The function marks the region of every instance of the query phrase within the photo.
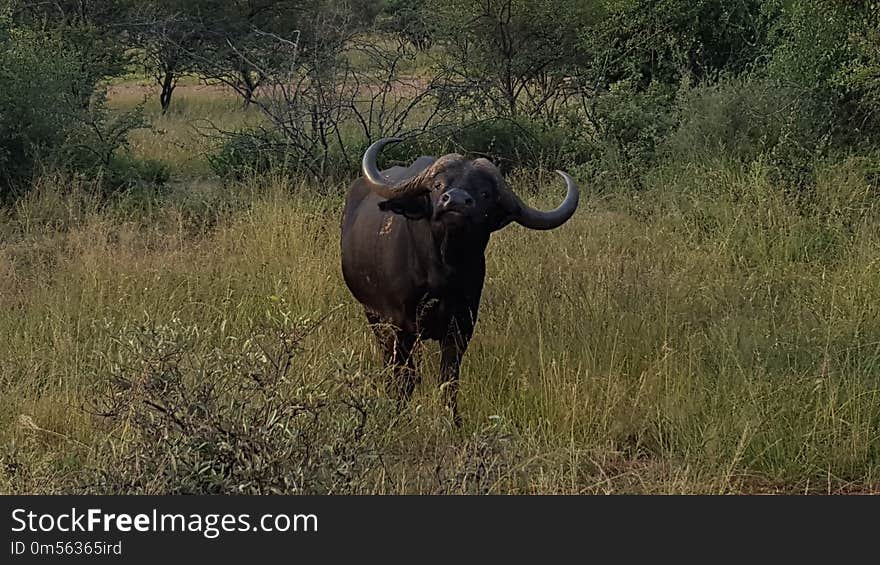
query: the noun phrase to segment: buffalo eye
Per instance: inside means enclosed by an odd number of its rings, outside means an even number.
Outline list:
[[[481,192],[481,197],[488,200],[491,196],[489,192],[485,190]]]
[[[434,182],[433,186],[433,190],[437,191],[443,189],[444,185],[443,181],[438,180]]]

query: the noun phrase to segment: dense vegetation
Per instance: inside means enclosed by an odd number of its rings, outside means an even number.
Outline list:
[[[0,1],[0,489],[7,492],[600,492],[877,491],[880,481],[880,3],[831,1],[437,0]],[[462,372],[463,430],[453,428],[430,377],[403,409],[382,393],[382,369],[369,332],[338,273],[338,215],[343,192],[367,143],[389,134],[408,139],[388,153],[388,162],[450,150],[489,156],[507,173],[512,185],[538,205],[552,206],[561,191],[547,170],[565,168],[584,186],[582,208],[567,226],[546,235],[508,227],[492,240],[481,320]],[[436,350],[425,346],[420,363],[428,376],[437,368]]]

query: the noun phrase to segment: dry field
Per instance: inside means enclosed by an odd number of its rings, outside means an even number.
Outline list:
[[[339,265],[339,221],[344,183],[325,186],[279,174],[226,186],[210,176],[204,157],[212,144],[195,127],[212,121],[229,130],[261,119],[220,89],[183,85],[166,117],[149,101],[153,129],[134,132],[131,142],[135,154],[165,161],[174,171],[171,191],[160,196],[125,195],[103,203],[89,197],[88,182],[46,177],[32,194],[0,217],[0,492],[108,491],[157,492],[595,493],[880,492],[880,220],[874,184],[847,161],[820,170],[816,196],[805,203],[786,198],[759,164],[747,168],[723,162],[653,171],[640,193],[596,194],[585,186],[580,210],[565,227],[545,234],[512,226],[495,235],[488,251],[488,273],[477,331],[464,363],[460,396],[464,427],[457,432],[442,409],[435,379],[437,348],[424,346],[419,360],[425,378],[411,403],[399,411],[382,393],[380,360],[361,312],[343,285]],[[511,182],[536,205],[551,206],[564,191],[553,174],[530,171],[515,174]],[[144,86],[125,84],[110,91],[113,105],[127,108],[144,98]],[[242,401],[243,385],[231,384],[265,368],[274,381]],[[174,413],[180,424],[140,403],[145,397]],[[120,401],[112,418],[95,408],[108,399]],[[225,383],[203,398],[205,382]]]

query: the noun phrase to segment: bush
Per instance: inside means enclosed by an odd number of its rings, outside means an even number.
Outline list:
[[[596,25],[584,30],[581,35],[581,49],[592,59],[591,64],[582,66],[585,72],[598,74],[592,79],[608,85],[627,80],[639,90],[650,88],[655,82],[673,88],[683,81],[714,81],[724,74],[739,74],[751,68],[762,53],[769,25],[776,13],[765,7],[766,1],[746,0],[734,3],[717,0],[651,0],[647,1],[611,1],[600,3],[605,12]]]
[[[796,89],[801,97],[811,102],[811,107],[803,109],[812,113],[822,134],[833,137],[836,144],[852,144],[864,141],[875,142],[880,134],[880,123],[878,119],[880,83],[880,10],[875,2],[854,2],[844,3],[827,0],[807,0],[793,3],[784,8],[772,35],[772,56],[766,70],[767,76],[790,88]]]
[[[347,492],[347,484],[369,457],[364,451],[367,408],[353,393],[347,397],[340,390],[349,383],[302,379],[295,362],[299,344],[310,328],[302,323],[276,325],[274,333],[245,340],[236,350],[215,350],[199,361],[190,356],[200,333],[198,329],[175,321],[167,325],[144,326],[123,332],[110,386],[100,406],[100,413],[114,422],[137,432],[131,441],[116,437],[110,440],[107,452],[120,454],[113,464],[97,471],[97,479],[90,479],[96,491],[165,494],[246,494]]]
[[[431,32],[444,53],[438,62],[447,83],[448,92],[464,107],[470,106],[476,116],[539,117],[552,121],[557,107],[562,103],[565,91],[561,87],[566,77],[570,77],[579,55],[577,48],[579,28],[589,20],[592,11],[581,2],[565,0],[487,0],[480,2],[457,0],[430,0],[427,5],[433,27]]]
[[[83,99],[84,83],[96,80],[86,69],[90,64],[77,58],[77,52],[50,34],[12,28],[0,24],[0,75],[0,155],[0,200],[7,200],[28,191],[35,175],[43,169],[61,169],[92,176],[103,175],[110,191],[130,185],[137,173],[145,173],[150,180],[163,180],[168,174],[160,172],[155,164],[145,164],[133,171],[127,169],[133,160],[119,157],[125,147],[130,130],[146,126],[140,107],[131,112],[114,115],[107,110],[103,90]]]
[[[223,132],[218,150],[208,156],[209,164],[213,172],[222,179],[240,181],[254,174],[264,174],[279,166],[284,166],[289,163],[288,145],[279,134],[261,129],[254,129],[235,132]]]
[[[858,101],[858,116],[864,117],[863,122],[859,125],[860,129],[870,128],[871,133],[876,134],[880,133],[880,7],[876,7],[872,18],[866,18],[866,25],[860,33],[851,34],[850,38],[855,56],[848,66],[839,74],[838,81],[853,94]]]
[[[583,122],[579,123],[580,114],[569,114],[566,131],[570,133],[565,150],[566,160],[578,174],[590,177],[599,185],[613,187],[628,186],[641,187],[643,176],[658,160],[662,143],[678,122],[674,110],[674,91],[656,83],[646,90],[640,90],[632,83],[624,81],[612,86],[608,92],[596,95],[588,104],[587,115]]]
[[[713,161],[735,161],[746,164],[759,160],[769,166],[774,182],[799,189],[814,185],[815,167],[832,152],[841,150],[846,144],[834,134],[834,104],[827,98],[759,76],[745,76],[723,80],[715,84],[682,89],[675,110],[681,121],[662,146],[667,158],[674,163],[692,164]]]
[[[423,489],[427,483],[438,492],[485,492],[508,474],[513,457],[501,439],[503,430],[491,427],[462,442],[444,433],[435,414],[416,424],[392,401],[378,393],[377,383],[342,360],[326,374],[316,374],[313,365],[302,359],[304,340],[317,326],[307,319],[291,317],[279,299],[247,340],[226,336],[222,347],[204,351],[207,330],[175,319],[166,324],[149,323],[115,329],[115,347],[106,354],[104,389],[98,393],[91,409],[105,420],[107,438],[96,447],[96,465],[79,474],[72,489],[79,492],[146,494],[335,494],[374,492],[389,489]],[[413,429],[434,430],[427,443],[415,446],[409,434]]]
[[[670,135],[663,147],[673,160],[690,163],[716,158],[749,162],[776,146],[779,142],[787,125],[786,107],[794,103],[793,95],[769,82],[751,78],[731,78],[714,84],[682,89],[676,103],[676,111],[681,118],[678,126]]]
[[[144,185],[151,187],[164,187],[170,179],[171,173],[169,166],[164,162],[153,159],[139,159],[132,157],[127,151],[113,155],[109,162],[105,180],[108,186],[122,190]]]
[[[157,160],[138,160],[128,152],[128,135],[132,130],[149,127],[143,115],[143,105],[138,105],[131,112],[111,113],[106,106],[106,91],[98,90],[92,97],[87,110],[72,127],[67,137],[57,151],[53,165],[58,168],[91,176],[99,176],[103,179],[102,187],[105,193],[128,189],[144,184],[155,186],[163,185],[170,179],[170,169]]]
[[[14,192],[22,191],[34,172],[38,161],[44,156],[53,154],[63,144],[67,134],[70,113],[82,114],[82,110],[77,108],[71,87],[77,79],[76,63],[57,41],[8,28],[0,30],[0,83],[3,87],[0,91],[0,197],[7,198]]]
[[[434,41],[435,31],[430,23],[430,12],[424,2],[412,0],[386,0],[382,6],[379,23],[381,29],[397,36],[400,41],[407,42],[413,45],[418,49],[422,51],[430,48]]]
[[[395,164],[408,164],[421,155],[438,155],[455,152],[472,157],[482,156],[493,161],[505,174],[517,168],[554,168],[567,167],[591,158],[592,154],[584,147],[583,125],[573,121],[549,125],[533,119],[497,117],[473,122],[440,127],[420,135],[406,138],[404,142],[387,147],[383,152],[384,166]],[[362,144],[352,149],[353,153],[362,154],[367,144]]]

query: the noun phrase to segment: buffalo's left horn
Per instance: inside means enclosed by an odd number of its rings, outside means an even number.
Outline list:
[[[566,197],[561,205],[553,210],[545,212],[537,210],[528,206],[511,191],[509,193],[517,203],[520,211],[514,221],[527,228],[538,230],[547,230],[557,228],[566,222],[574,213],[578,206],[579,200],[579,190],[573,179],[565,172],[559,170],[555,171],[566,181],[567,190]]]

